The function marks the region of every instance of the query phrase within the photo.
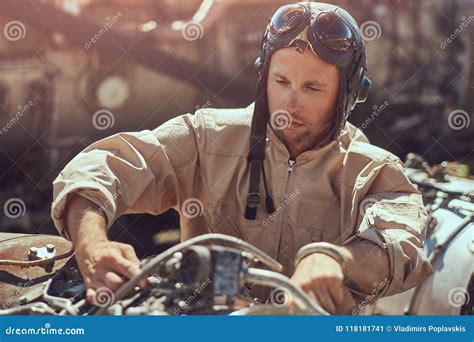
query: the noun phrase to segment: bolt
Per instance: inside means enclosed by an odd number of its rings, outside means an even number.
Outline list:
[[[29,251],[30,254],[36,256],[38,251],[38,248],[36,247],[31,247]]]
[[[47,252],[51,253],[54,252],[55,248],[54,244],[47,244],[46,247],[47,248]]]

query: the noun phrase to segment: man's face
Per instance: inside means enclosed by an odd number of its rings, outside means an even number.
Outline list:
[[[337,67],[325,62],[317,56],[308,47],[303,53],[298,51],[293,46],[279,50],[273,54],[270,63],[268,82],[268,99],[270,115],[274,114],[270,120],[276,120],[280,113],[289,113],[291,125],[287,126],[272,125],[275,132],[286,145],[292,155],[296,156],[304,151],[312,148],[333,128],[335,120],[335,109],[338,97],[340,77]]]

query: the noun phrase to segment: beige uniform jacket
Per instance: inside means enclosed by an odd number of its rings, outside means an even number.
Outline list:
[[[246,220],[244,215],[249,179],[247,159],[253,104],[246,108],[232,109],[201,109],[194,114],[187,114],[175,117],[154,130],[117,134],[94,143],[79,154],[67,165],[54,182],[54,200],[52,206],[52,217],[59,232],[67,236],[65,228],[65,208],[68,195],[75,192],[96,203],[106,215],[109,227],[121,214],[136,213],[158,214],[174,207],[180,214],[182,240],[207,232],[224,233],[244,239],[280,261],[284,266],[284,273],[290,276],[294,270],[294,257],[299,248],[311,242],[324,241],[341,245],[357,238],[369,240],[381,246],[389,254],[391,278],[382,295],[398,293],[419,284],[431,274],[431,267],[422,250],[427,216],[420,195],[404,174],[402,164],[397,157],[382,149],[369,144],[362,132],[349,123],[338,141],[333,141],[300,154],[291,167],[288,151],[269,125],[266,152],[265,167],[269,191],[274,199],[276,210],[275,214],[267,214],[263,197],[255,220]]]

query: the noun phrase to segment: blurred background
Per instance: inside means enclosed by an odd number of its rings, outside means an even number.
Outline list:
[[[252,102],[257,79],[254,65],[265,26],[276,8],[290,1],[239,0],[204,1],[188,0],[1,0],[0,5],[0,203],[4,209],[0,214],[0,232],[56,233],[49,215],[52,198],[52,182],[67,162],[92,142],[120,131],[135,131],[154,128],[172,117],[204,107],[243,107]],[[355,17],[362,29],[368,52],[369,73],[373,86],[367,102],[355,109],[349,120],[362,129],[373,143],[391,151],[403,159],[411,152],[418,153],[433,165],[445,161],[450,173],[469,178],[474,168],[474,125],[471,121],[474,104],[474,0],[342,0],[328,2],[340,5]],[[140,256],[158,252],[177,239],[169,230],[179,227],[178,213],[172,210],[160,216],[128,215],[117,220],[110,232],[111,238],[133,244]]]

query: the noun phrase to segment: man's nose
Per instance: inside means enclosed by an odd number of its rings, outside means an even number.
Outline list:
[[[288,92],[287,97],[285,103],[285,110],[291,113],[298,111],[300,103],[300,99],[299,98],[300,96],[297,90],[293,89],[292,89]]]

